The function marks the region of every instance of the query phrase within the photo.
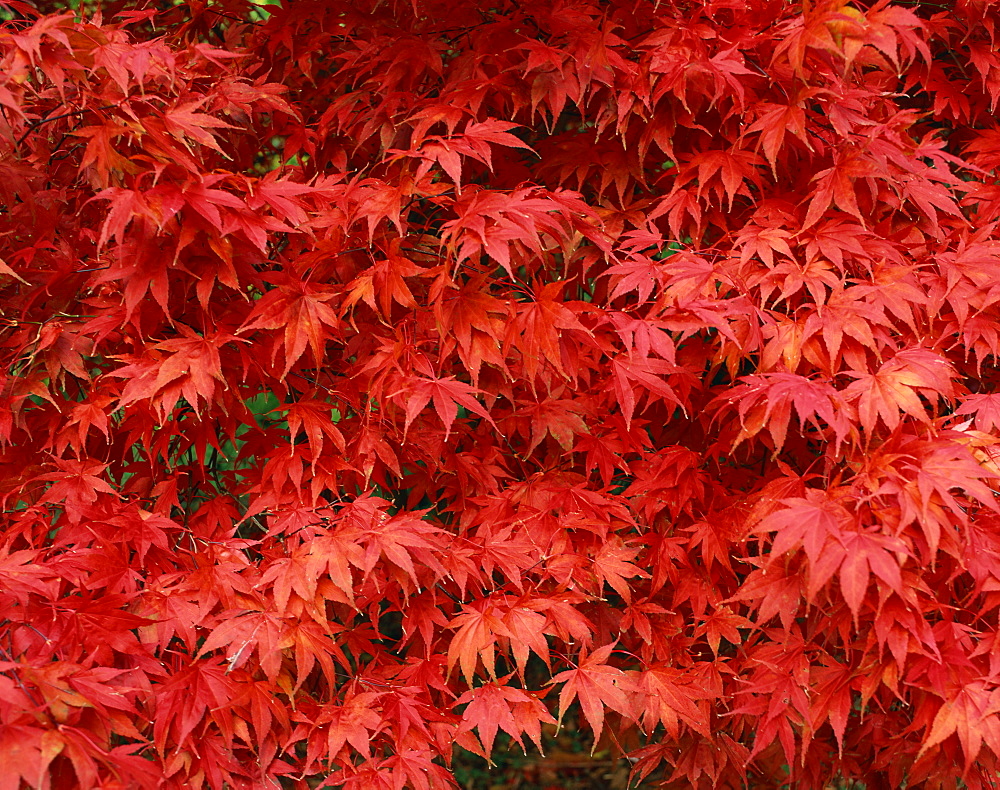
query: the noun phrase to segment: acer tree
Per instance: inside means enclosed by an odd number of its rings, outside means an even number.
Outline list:
[[[633,757],[635,778],[675,787],[820,787],[859,780],[868,788],[994,787],[1000,770],[1000,467],[1000,248],[998,3],[988,0],[941,2],[550,0],[213,3],[0,4],[0,659],[0,788],[448,788],[457,747],[490,758],[503,736],[529,750],[572,708],[598,741]]]

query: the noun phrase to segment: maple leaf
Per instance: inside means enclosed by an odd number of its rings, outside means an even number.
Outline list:
[[[452,134],[447,137],[433,136],[425,138],[417,149],[404,152],[390,151],[390,154],[413,156],[437,163],[442,167],[456,186],[460,188],[462,177],[462,156],[484,163],[492,171],[493,165],[490,144],[531,151],[531,147],[509,132],[519,125],[497,119],[489,119],[480,122],[468,121],[462,133]]]
[[[719,655],[719,648],[723,637],[731,644],[738,645],[742,643],[743,638],[738,629],[743,628],[750,628],[752,624],[748,619],[734,613],[727,607],[721,606],[703,619],[696,631],[696,635],[704,634],[715,655]]]
[[[52,761],[64,748],[65,744],[58,731],[18,724],[5,724],[0,727],[0,753],[9,769],[0,780],[1,790],[19,790],[22,778],[26,784],[40,786],[48,774],[48,768]]]
[[[993,748],[997,743],[1000,731],[1000,702],[996,689],[990,689],[981,681],[960,688],[953,698],[944,701],[938,709],[922,743],[918,754],[922,755],[942,742],[953,734],[957,735],[965,757],[965,771],[967,772],[980,753],[984,740]]]
[[[316,720],[317,725],[328,725],[326,744],[327,752],[330,759],[334,759],[345,745],[349,745],[366,758],[370,758],[372,737],[383,727],[382,719],[375,708],[375,704],[382,695],[378,692],[354,692],[347,695],[343,701],[338,701],[327,706]]]
[[[206,638],[199,651],[199,655],[203,656],[225,645],[229,647],[226,659],[229,670],[241,668],[256,651],[258,664],[272,684],[276,679],[281,664],[281,627],[276,617],[262,613],[246,612],[227,612],[220,615],[220,622]]]
[[[954,397],[953,368],[945,358],[927,349],[910,349],[902,351],[885,363],[875,373],[845,372],[856,380],[843,391],[844,398],[856,402],[861,425],[869,432],[873,431],[879,419],[892,431],[899,425],[902,413],[929,424],[930,418],[920,396],[928,398],[934,406],[939,398],[950,399]]]
[[[566,451],[572,451],[576,436],[588,433],[581,406],[571,399],[562,400],[549,398],[533,404],[523,400],[520,412],[531,416],[531,441],[524,455],[530,455],[548,434]]]
[[[340,321],[335,311],[328,303],[335,295],[330,289],[314,285],[307,281],[296,281],[286,277],[280,277],[277,288],[266,293],[256,304],[253,310],[238,331],[241,335],[258,329],[283,330],[281,342],[273,345],[272,359],[276,359],[279,346],[284,350],[283,379],[309,347],[316,362],[322,361],[329,330],[340,327]]]
[[[495,604],[487,599],[464,608],[448,625],[457,630],[449,643],[448,656],[448,672],[458,663],[465,679],[471,685],[477,664],[481,660],[486,671],[490,677],[495,678],[495,647],[498,637],[511,637],[510,632]]]
[[[40,476],[39,479],[51,481],[51,485],[45,493],[45,501],[53,503],[65,502],[66,511],[70,519],[77,522],[82,518],[86,507],[95,503],[101,493],[117,497],[117,491],[101,476],[107,468],[107,464],[81,459],[53,459],[56,471]]]
[[[169,738],[172,743],[181,744],[188,743],[192,734],[206,715],[218,717],[236,696],[236,685],[226,675],[225,669],[219,661],[204,659],[187,666],[172,675],[158,688],[156,696],[157,715],[153,728],[154,743],[159,751],[163,753]]]
[[[415,308],[416,304],[412,291],[405,278],[419,276],[425,273],[423,269],[415,264],[395,249],[387,251],[386,258],[376,261],[371,268],[358,275],[348,286],[349,293],[342,303],[341,312],[345,313],[361,300],[373,309],[380,309],[384,316],[390,316],[393,302],[407,308]]]
[[[834,206],[856,218],[863,227],[865,220],[858,203],[855,183],[857,179],[869,176],[874,174],[873,166],[860,156],[848,154],[842,158],[832,167],[817,173],[812,178],[818,183],[808,205],[804,226],[806,229],[817,223],[827,210]]]
[[[991,392],[990,394],[968,395],[961,399],[961,404],[955,411],[956,416],[962,416],[973,415],[974,422],[976,429],[985,433],[992,433],[996,427],[1000,427],[1000,396]]]
[[[636,687],[643,695],[637,699],[645,699],[645,708],[643,712],[643,721],[646,727],[650,729],[657,724],[662,724],[668,733],[675,737],[679,735],[681,723],[700,733],[708,734],[708,723],[703,709],[698,706],[697,700],[709,696],[708,689],[702,688],[684,672],[675,668],[663,666],[653,666],[641,672]]]
[[[750,196],[750,192],[744,185],[744,181],[749,180],[751,184],[759,185],[759,176],[754,166],[762,163],[753,152],[736,148],[732,150],[710,150],[697,153],[686,163],[686,170],[690,171],[689,177],[696,177],[698,184],[698,196],[706,188],[715,193],[720,201],[724,195],[728,202],[729,209],[732,210],[733,200],[737,195]],[[717,177],[723,188],[707,186]],[[680,188],[686,179],[681,175],[675,188]]]
[[[206,103],[207,99],[204,98],[184,103],[163,111],[162,119],[166,130],[188,148],[190,140],[223,153],[221,148],[212,129],[233,129],[232,125],[207,113],[196,111]]]
[[[790,259],[795,259],[794,254],[788,242],[792,235],[790,231],[776,227],[764,227],[753,225],[748,225],[742,229],[734,245],[740,248],[740,257],[741,263],[746,264],[753,256],[757,256],[769,268],[773,268],[775,264],[774,254],[778,253]]]
[[[565,335],[574,330],[587,333],[587,329],[580,322],[574,305],[568,305],[559,298],[565,287],[565,282],[556,281],[537,288],[531,301],[519,305],[516,319],[511,323],[504,343],[505,349],[516,344],[521,354],[526,375],[533,378],[540,369],[539,361],[546,361],[562,375],[567,376],[563,364],[563,354],[561,346]]]
[[[576,668],[563,671],[553,676],[551,683],[563,683],[559,696],[559,719],[560,723],[569,704],[575,700],[579,702],[585,718],[594,732],[594,749],[603,729],[606,707],[627,717],[632,716],[632,681],[623,671],[606,663],[615,647],[610,644],[581,655]]]
[[[543,238],[547,237],[561,242],[566,241],[574,230],[585,231],[583,223],[576,219],[580,215],[589,220],[595,216],[593,210],[571,193],[561,193],[531,188],[521,188],[509,193],[471,190],[456,203],[455,211],[459,218],[445,223],[442,229],[442,237],[454,252],[456,260],[460,263],[481,253],[491,256],[514,279],[512,254],[524,248],[544,258]],[[595,241],[600,244],[597,234],[587,234],[593,236]]]
[[[662,288],[668,280],[668,274],[663,264],[650,257],[633,253],[628,255],[625,261],[617,263],[606,270],[603,274],[610,277],[614,285],[610,296],[612,300],[621,295],[634,291],[637,295],[639,302],[646,302],[657,286]]]
[[[313,468],[323,452],[324,443],[328,440],[342,452],[346,451],[346,440],[334,421],[334,417],[329,405],[321,401],[312,401],[300,400],[292,404],[278,407],[271,412],[283,412],[288,424],[290,437],[294,440],[300,433],[304,433],[312,455]]]
[[[825,720],[829,722],[837,740],[839,753],[843,752],[844,738],[854,700],[852,684],[854,674],[851,667],[836,661],[828,657],[824,657],[822,666],[813,669],[813,675],[816,680],[817,695],[811,704],[815,715],[812,724],[813,731],[818,730]]]
[[[743,384],[733,388],[727,398],[728,403],[737,405],[741,427],[740,433],[734,440],[734,446],[754,436],[766,426],[777,453],[785,444],[793,407],[803,433],[810,422],[821,434],[825,430],[824,425],[833,429],[837,447],[855,431],[853,410],[843,396],[828,382],[810,380],[792,373],[767,373],[742,378]]]
[[[784,145],[786,134],[790,131],[809,151],[814,150],[806,129],[806,115],[804,101],[808,99],[811,91],[805,89],[798,99],[798,103],[792,104],[759,103],[755,109],[758,114],[757,120],[748,128],[747,132],[759,132],[761,145],[766,159],[771,166],[773,175],[777,177],[778,155]]]
[[[797,497],[783,500],[784,508],[775,511],[761,521],[758,530],[775,533],[771,548],[773,558],[800,546],[804,549],[810,565],[807,600],[812,601],[821,587],[837,572],[845,600],[853,615],[857,617],[872,574],[891,591],[904,596],[900,559],[910,554],[904,542],[893,536],[859,530],[855,519],[836,498],[811,489],[804,498]]]
[[[622,411],[627,426],[631,425],[637,405],[642,395],[648,393],[648,401],[653,401],[657,395],[661,400],[684,409],[684,403],[669,384],[659,377],[664,374],[671,374],[677,372],[677,366],[665,360],[650,358],[642,359],[618,355],[612,362],[613,377],[612,382],[617,402]],[[640,394],[637,398],[637,388]]]
[[[879,489],[886,494],[895,494],[901,525],[916,523],[924,535],[928,561],[936,555],[943,534],[947,535],[968,519],[966,501],[976,501],[995,513],[999,506],[995,494],[987,482],[996,479],[999,473],[980,462],[962,440],[945,435],[933,440],[904,440],[898,456],[893,453],[888,456],[893,465],[874,476],[873,482],[879,481]],[[958,499],[953,493],[958,488]],[[916,450],[916,456],[908,453]]]
[[[601,545],[594,558],[594,572],[600,581],[607,584],[618,593],[626,603],[631,602],[631,585],[625,580],[638,577],[648,577],[647,573],[633,563],[641,549],[628,546],[620,539],[610,538]]]
[[[219,352],[220,347],[229,342],[239,340],[235,336],[227,334],[204,337],[198,335],[189,328],[181,325],[180,329],[184,337],[165,340],[152,347],[149,357],[109,372],[111,376],[128,379],[118,404],[119,409],[143,399],[156,399],[156,407],[162,421],[173,411],[180,397],[197,410],[214,399],[217,383],[226,384]]]
[[[105,187],[109,186],[109,176],[115,173],[137,173],[140,169],[119,152],[120,145],[116,142],[122,137],[128,135],[129,130],[126,126],[115,123],[105,123],[105,124],[86,126],[74,131],[73,135],[88,139],[84,157],[80,163],[81,168],[93,167],[98,183]]]
[[[522,734],[527,734],[541,751],[541,724],[556,724],[555,720],[539,698],[524,690],[492,682],[467,691],[456,701],[456,705],[467,704],[463,712],[459,732],[477,729],[485,755],[491,754],[497,732],[501,730],[510,735],[524,749]]]
[[[839,359],[844,345],[845,338],[854,341],[864,348],[881,355],[887,343],[888,329],[893,325],[885,312],[885,308],[865,300],[861,292],[855,294],[854,289],[839,289],[830,294],[822,308],[818,308],[806,318],[801,330],[803,344],[813,336],[821,337],[831,359]]]
[[[550,667],[550,652],[546,635],[552,632],[547,618],[541,613],[532,609],[525,600],[524,605],[512,605],[508,611],[502,615],[502,619],[510,634],[508,638],[499,640],[501,644],[508,646],[516,667],[523,681],[530,652],[534,652],[546,665]]]
[[[380,513],[366,524],[357,541],[365,550],[360,566],[367,575],[373,571],[377,562],[383,558],[402,570],[414,582],[419,581],[418,568],[430,570],[436,576],[444,576],[444,569],[437,557],[437,537],[441,535],[441,530],[410,512],[402,512],[390,517]]]
[[[448,376],[443,378],[423,377],[415,377],[409,381],[407,388],[388,397],[405,401],[405,414],[404,437],[413,421],[429,402],[433,402],[435,410],[445,427],[445,438],[449,435],[456,418],[457,419],[459,406],[484,419],[495,427],[492,418],[483,406],[473,395],[481,393],[476,388]],[[401,397],[405,393],[405,400]]]
[[[727,603],[734,601],[749,601],[757,611],[755,622],[766,623],[778,615],[783,627],[787,629],[794,620],[802,604],[802,591],[803,581],[798,573],[772,564],[768,569],[758,568],[751,572],[742,583],[738,592],[731,598],[722,602]]]

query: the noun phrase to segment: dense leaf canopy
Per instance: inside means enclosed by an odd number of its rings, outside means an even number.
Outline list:
[[[531,749],[568,714],[590,728],[596,743],[632,756],[635,778],[676,787],[821,787],[859,779],[869,788],[995,787],[1000,766],[1000,447],[1000,127],[1000,4],[993,0],[933,3],[754,0],[415,0],[255,3],[219,0],[198,3],[0,4],[0,343],[0,788],[450,788],[456,747],[488,757],[504,738]]]

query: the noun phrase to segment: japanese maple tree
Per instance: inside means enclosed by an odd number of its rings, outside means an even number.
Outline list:
[[[867,788],[993,788],[1000,777],[1000,51],[998,1],[776,0],[351,0],[260,5],[243,0],[200,2],[0,3],[0,789],[341,787],[354,790],[450,788],[458,748],[489,758],[505,743],[541,749],[545,730],[573,715],[603,747],[633,758],[634,779],[676,788],[803,787],[862,781]]]

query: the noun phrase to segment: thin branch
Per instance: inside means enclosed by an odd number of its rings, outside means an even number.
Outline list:
[[[84,108],[79,110],[48,116],[30,124],[24,133],[18,140],[16,144],[18,147],[26,140],[29,135],[44,124],[57,120],[82,114],[91,111],[96,111],[112,109],[119,105],[114,104],[110,104],[95,108]]]

